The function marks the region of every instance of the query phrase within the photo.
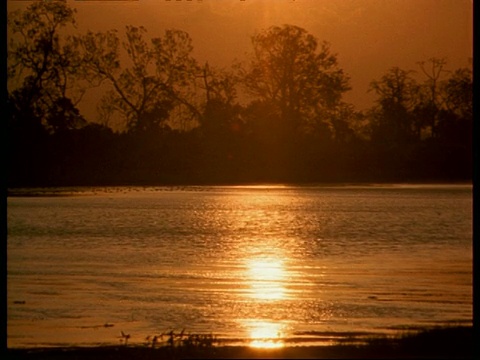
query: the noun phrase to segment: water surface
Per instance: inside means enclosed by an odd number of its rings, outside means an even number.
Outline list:
[[[143,343],[146,337],[184,328],[191,333],[215,333],[223,343],[265,346],[328,344],[351,335],[396,332],[405,328],[472,323],[472,186],[397,186],[294,187],[284,186],[152,188],[97,188],[71,189],[59,193],[68,196],[8,197],[8,327],[8,346],[118,344],[121,331],[131,334],[130,343]]]

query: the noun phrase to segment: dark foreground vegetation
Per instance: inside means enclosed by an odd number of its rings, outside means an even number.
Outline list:
[[[202,344],[185,344],[181,346],[165,346],[153,348],[149,346],[109,346],[85,348],[10,349],[7,353],[8,359],[25,360],[60,360],[65,359],[74,360],[87,359],[91,360],[118,359],[201,359],[214,359],[285,358],[348,359],[384,359],[388,358],[405,359],[473,359],[474,355],[473,331],[472,327],[456,327],[428,330],[417,333],[409,333],[403,336],[394,338],[372,338],[362,345],[346,344],[327,346],[297,347],[286,347],[278,349],[258,349],[247,347],[234,347],[226,346],[220,347]]]
[[[301,182],[417,181],[432,182],[470,181],[472,176],[472,68],[448,69],[447,60],[434,58],[418,63],[416,70],[388,69],[382,78],[371,81],[370,90],[378,96],[371,109],[359,111],[343,100],[344,93],[350,90],[349,77],[341,68],[328,43],[320,42],[304,29],[293,25],[274,26],[252,36],[252,50],[249,58],[226,69],[215,68],[206,63],[201,65],[192,55],[193,43],[188,33],[178,30],[166,30],[163,36],[150,38],[144,27],[126,26],[123,34],[119,31],[79,34],[74,30],[75,10],[64,2],[32,2],[26,10],[9,14],[8,72],[7,173],[9,187],[80,185],[191,184],[281,182]],[[79,109],[84,93],[93,89],[98,94],[97,119],[86,119]]]

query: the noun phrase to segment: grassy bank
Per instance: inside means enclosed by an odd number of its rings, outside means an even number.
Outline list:
[[[370,338],[363,345],[343,344],[329,346],[295,347],[287,347],[276,349],[262,349],[247,347],[217,346],[180,346],[174,347],[164,346],[156,348],[137,346],[108,346],[84,348],[47,348],[25,349],[7,349],[7,359],[30,360],[78,360],[139,359],[143,360],[156,359],[250,359],[272,358],[281,359],[306,358],[323,359],[439,359],[474,359],[473,327],[452,327],[428,330],[420,332],[411,332],[395,338]]]

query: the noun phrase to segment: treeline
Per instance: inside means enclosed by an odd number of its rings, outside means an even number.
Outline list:
[[[149,38],[144,27],[127,26],[123,35],[113,31],[66,36],[68,30],[75,22],[75,11],[63,2],[42,2],[34,2],[24,11],[8,14],[8,119],[7,124],[8,186],[110,185],[123,184],[189,184],[267,182],[435,181],[467,181],[472,177],[472,72],[469,68],[447,71],[445,59],[433,59],[419,63],[417,72],[392,67],[381,79],[372,81],[370,88],[377,96],[376,104],[367,111],[359,111],[343,100],[344,93],[350,90],[349,78],[340,67],[327,42],[319,43],[316,38],[300,27],[289,25],[271,27],[253,36],[251,57],[246,61],[221,70],[198,62],[192,55],[192,40],[186,32],[168,29],[161,37]],[[84,92],[96,86],[102,86],[104,95],[97,101],[98,119],[85,119],[78,107]]]

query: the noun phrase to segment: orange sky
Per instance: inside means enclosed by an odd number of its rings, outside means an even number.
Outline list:
[[[359,109],[370,107],[374,98],[373,94],[367,93],[369,82],[379,78],[391,67],[398,66],[404,69],[418,69],[415,62],[434,57],[446,57],[450,69],[467,66],[473,50],[473,0],[189,0],[139,0],[135,1],[95,0],[67,0],[68,4],[77,8],[78,31],[82,32],[88,29],[99,31],[115,28],[122,28],[126,25],[144,25],[151,36],[161,36],[166,28],[177,28],[187,31],[193,39],[195,57],[200,61],[208,60],[212,65],[229,66],[234,59],[244,59],[250,48],[250,37],[257,31],[272,25],[291,24],[301,26],[321,41],[325,40],[331,43],[331,51],[338,54],[340,66],[350,76],[353,89],[346,95],[345,100],[352,103]],[[31,2],[8,0],[8,10],[26,6]]]

